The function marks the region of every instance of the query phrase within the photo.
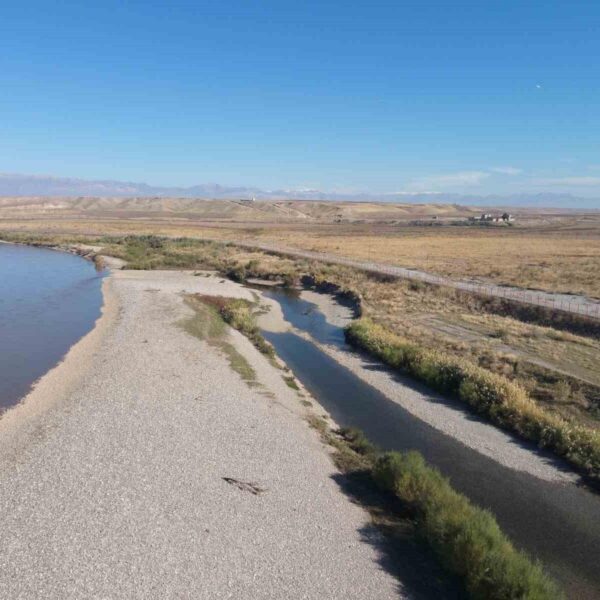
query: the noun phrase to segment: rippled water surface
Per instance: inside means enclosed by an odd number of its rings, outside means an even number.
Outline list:
[[[102,304],[101,285],[102,273],[98,273],[93,264],[77,256],[52,250],[5,244],[0,244],[0,409],[16,403],[25,395],[36,380],[61,360],[71,346],[90,330],[99,316]]]

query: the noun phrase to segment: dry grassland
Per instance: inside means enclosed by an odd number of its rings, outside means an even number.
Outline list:
[[[0,219],[0,229],[18,231],[96,235],[148,234],[270,243],[408,267],[457,278],[472,278],[533,289],[585,295],[600,299],[600,218],[564,226],[490,227],[412,227],[405,225],[306,223],[252,223],[200,221],[163,215],[114,218],[99,214],[93,218],[87,213],[78,219],[66,218]]]
[[[600,298],[600,227],[596,230],[547,231],[465,227],[428,228],[404,227],[394,231],[381,231],[369,234],[350,230],[340,233],[330,230],[317,233],[291,230],[260,232],[258,237],[295,247],[408,267],[457,278],[480,278],[504,284],[522,287],[587,295]]]

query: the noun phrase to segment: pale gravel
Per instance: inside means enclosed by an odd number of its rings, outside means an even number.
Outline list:
[[[13,599],[158,598],[234,598],[273,599],[398,598],[401,584],[379,566],[379,537],[364,511],[349,501],[332,479],[336,472],[316,433],[303,421],[297,395],[284,384],[280,373],[235,331],[230,339],[254,367],[262,386],[251,388],[236,375],[216,349],[186,333],[177,323],[191,313],[181,297],[183,291],[251,297],[248,291],[228,281],[182,272],[114,272],[105,286],[108,306],[96,329],[74,348],[65,361],[43,379],[28,399],[0,420],[0,597]],[[267,491],[256,496],[224,482],[223,476],[255,483]]]
[[[343,348],[321,344],[305,333],[295,330],[298,334],[312,342],[332,358],[416,417],[474,450],[506,467],[527,473],[545,481],[572,483],[578,481],[578,476],[557,466],[552,456],[518,444],[512,435],[475,417],[459,402],[446,399],[433,392],[421,391],[403,383],[401,378],[390,370],[375,370],[370,368],[376,361],[347,347]],[[334,296],[303,290],[301,297],[317,306],[331,324],[344,328],[352,319],[352,310],[337,303]],[[280,307],[275,306],[269,320],[262,321],[262,325],[275,331],[291,330],[292,326],[279,320],[283,318]]]

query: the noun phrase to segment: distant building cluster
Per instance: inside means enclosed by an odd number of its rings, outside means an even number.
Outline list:
[[[469,217],[469,221],[476,222],[504,223],[515,222],[515,217],[509,213],[506,212],[501,215],[496,215],[488,213],[484,213],[478,217]]]

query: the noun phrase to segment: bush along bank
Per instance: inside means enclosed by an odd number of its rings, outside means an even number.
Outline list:
[[[575,426],[558,416],[549,413],[536,404],[520,386],[499,375],[490,372],[467,361],[456,359],[434,351],[426,350],[390,332],[366,317],[350,323],[345,332],[348,343],[369,353],[395,369],[399,370],[423,382],[436,391],[459,398],[476,412],[487,417],[494,424],[513,431],[564,458],[597,482],[600,478],[600,432],[581,426]]]
[[[323,421],[313,424],[321,433],[323,440],[336,448],[333,458],[339,469],[346,474],[359,474],[368,486],[394,498],[398,502],[385,505],[402,520],[407,518],[414,523],[414,533],[423,539],[433,551],[446,571],[458,577],[469,597],[478,600],[559,600],[565,597],[555,583],[548,577],[539,563],[533,561],[524,553],[517,550],[502,531],[491,513],[474,505],[463,495],[454,490],[449,482],[437,469],[430,467],[419,452],[383,452],[371,443],[359,429],[344,428],[334,433],[330,432]],[[388,515],[384,515],[384,523],[394,522],[388,519]]]
[[[232,327],[245,335],[260,352],[270,358],[275,357],[275,351],[271,344],[264,339],[257,325],[252,303],[243,299],[228,298],[220,296],[196,295],[196,298],[202,302],[216,309],[223,320]]]
[[[524,553],[517,551],[489,512],[471,504],[467,498],[454,490],[443,476],[435,469],[428,466],[418,452],[399,453],[393,452],[381,455],[373,462],[372,477],[380,488],[395,495],[416,516],[418,529],[447,569],[461,577],[470,596],[475,599],[498,600],[520,599],[535,600],[555,600],[563,597],[554,583],[546,577],[540,565],[531,561]]]

